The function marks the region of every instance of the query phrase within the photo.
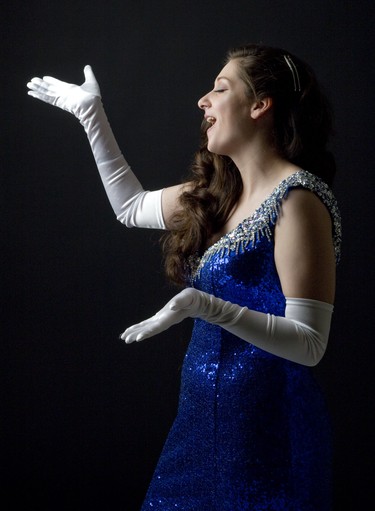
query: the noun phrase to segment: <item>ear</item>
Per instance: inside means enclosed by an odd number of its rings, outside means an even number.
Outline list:
[[[250,114],[252,118],[253,119],[257,119],[261,117],[265,114],[272,108],[273,102],[272,98],[268,97],[265,98],[260,100],[255,101],[251,106]]]

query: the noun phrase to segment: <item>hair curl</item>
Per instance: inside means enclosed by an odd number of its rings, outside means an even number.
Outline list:
[[[312,69],[301,60],[283,49],[253,44],[229,50],[224,63],[234,60],[238,62],[239,75],[247,86],[247,93],[250,99],[262,99],[270,96],[273,101],[273,142],[277,151],[282,157],[298,166],[315,174],[331,185],[336,170],[334,158],[326,148],[332,129],[332,113],[327,99],[320,89]],[[209,152],[207,148],[207,122],[203,121],[201,128],[201,142],[199,150],[195,154],[190,175],[187,180],[191,185],[179,198],[181,208],[173,219],[173,229],[162,238],[166,274],[171,281],[179,285],[185,285],[189,274],[189,256],[203,253],[209,239],[222,228],[241,194],[242,190],[242,181],[238,170],[230,158]],[[286,62],[284,55],[289,55],[297,69],[301,87],[301,91],[295,90],[293,74]]]

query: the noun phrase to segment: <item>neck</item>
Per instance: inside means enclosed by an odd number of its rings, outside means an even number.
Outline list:
[[[233,155],[232,159],[236,165],[241,175],[243,183],[243,198],[249,197],[261,189],[276,185],[283,179],[295,172],[297,167],[277,154],[276,150],[270,149],[269,143],[260,143],[256,144],[252,143],[250,147],[245,148],[238,155]]]

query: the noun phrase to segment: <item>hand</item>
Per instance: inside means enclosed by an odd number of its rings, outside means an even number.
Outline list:
[[[81,120],[92,104],[95,98],[100,98],[100,89],[93,72],[91,66],[87,65],[84,69],[85,82],[80,86],[61,81],[55,78],[48,76],[44,76],[43,79],[36,77],[26,84],[29,89],[28,94],[33,97],[50,104],[58,107],[71,113]]]
[[[200,298],[201,292],[193,288],[187,288],[178,294],[173,298],[158,312],[150,318],[140,323],[127,328],[120,338],[128,344],[137,341],[141,341],[162,332],[166,330],[171,326],[179,323],[187,317],[196,317],[200,308],[201,302]]]

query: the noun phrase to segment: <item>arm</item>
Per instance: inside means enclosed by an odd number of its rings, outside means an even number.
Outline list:
[[[333,304],[335,292],[335,279],[336,265],[332,237],[332,225],[330,215],[326,207],[314,193],[303,189],[296,189],[291,191],[287,199],[283,202],[281,212],[275,230],[275,261],[284,295],[291,297],[309,298]]]
[[[270,353],[304,365],[312,366],[317,364],[323,356],[327,345],[333,308],[332,302],[334,291],[334,260],[331,233],[331,221],[327,210],[312,193],[302,190],[295,190],[283,204],[281,216],[277,226],[275,249],[275,257],[283,289],[295,293],[292,298],[286,294],[286,304],[285,317],[280,317],[255,311],[225,301],[203,292],[190,288],[183,291],[176,296],[156,315],[141,323],[128,328],[121,336],[127,343],[142,340],[157,334],[188,317],[198,317],[223,328],[244,340]]]
[[[180,187],[150,192],[145,191],[122,154],[115,139],[105,113],[101,99],[99,86],[90,66],[86,66],[84,70],[85,82],[80,86],[63,82],[52,77],[34,78],[27,84],[31,96],[67,111],[77,117],[85,130],[107,195],[118,220],[128,227],[144,227],[164,229],[177,206],[177,199],[180,192]],[[164,195],[167,199],[164,207]]]

